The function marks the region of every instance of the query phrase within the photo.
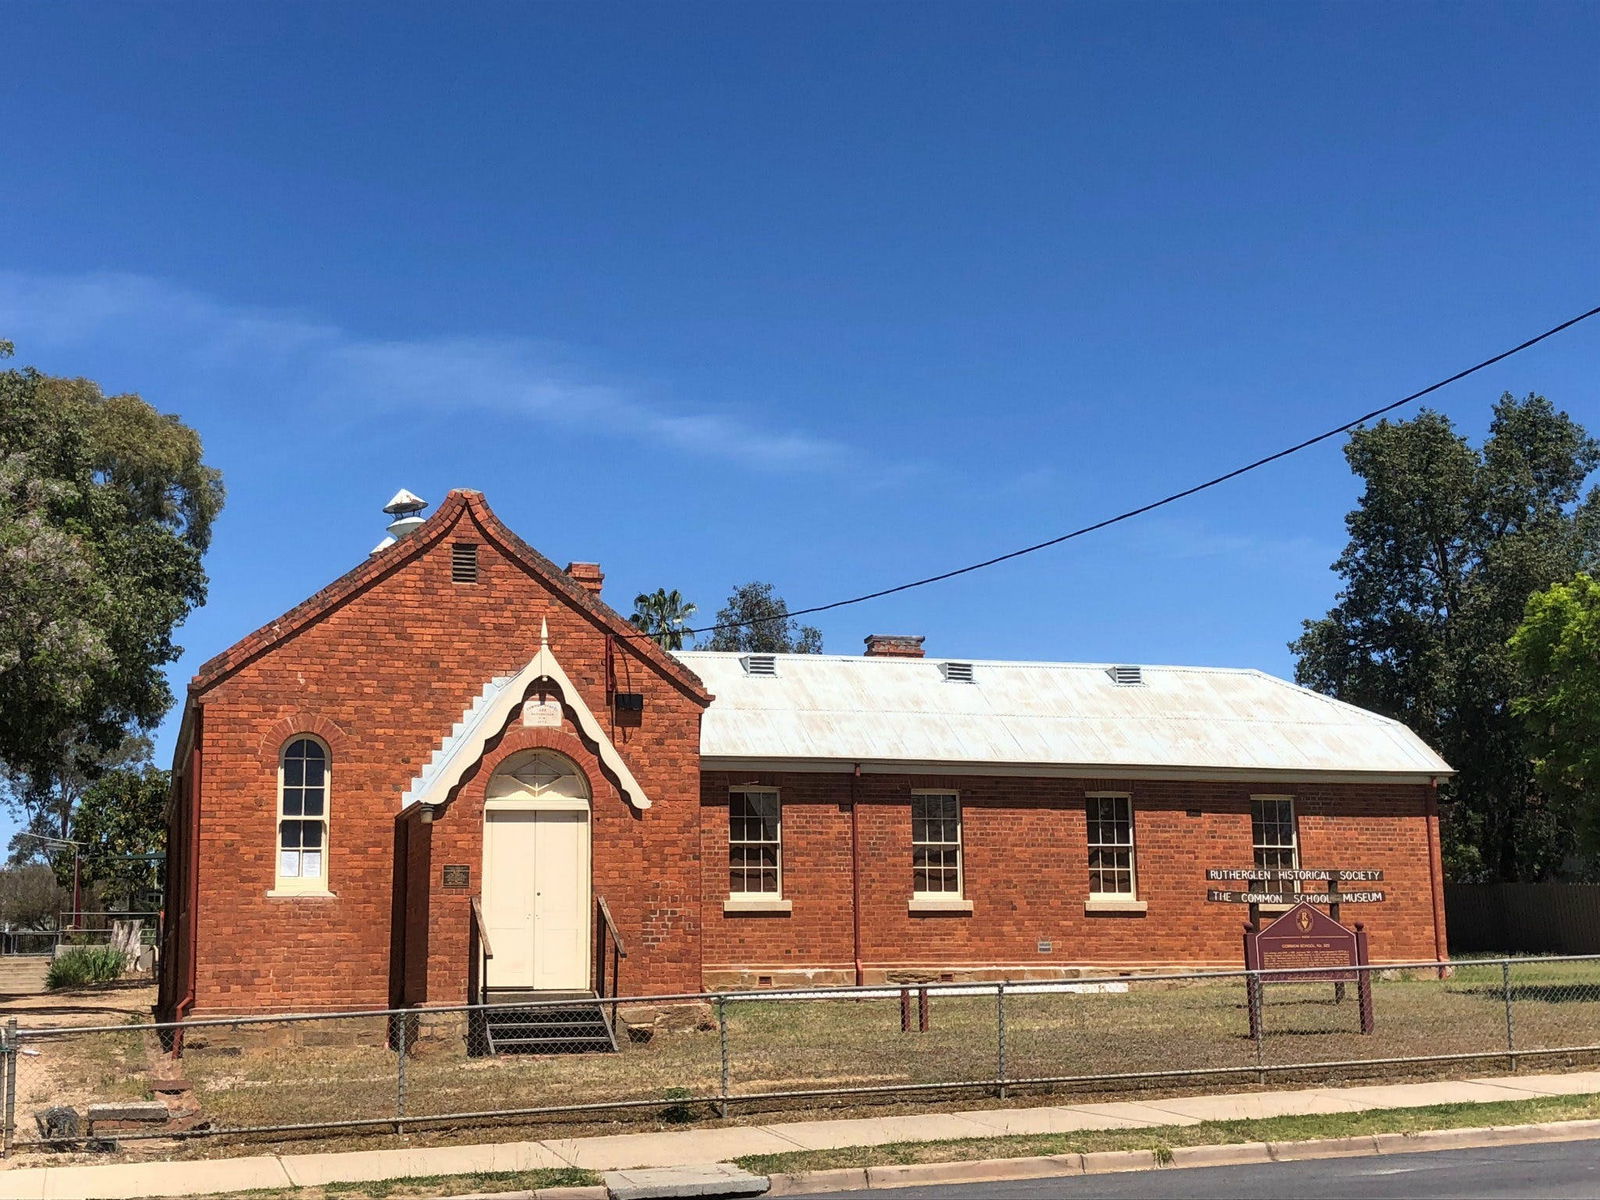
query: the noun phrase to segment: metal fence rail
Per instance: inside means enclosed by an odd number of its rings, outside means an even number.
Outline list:
[[[1000,1096],[1045,1088],[1113,1088],[1137,1082],[1251,1081],[1489,1063],[1511,1069],[1552,1056],[1600,1056],[1600,955],[1380,965],[1355,969],[1369,972],[1375,1023],[1362,1034],[1355,982],[1340,990],[1319,971],[1205,972],[1155,976],[695,994],[202,1019],[179,1022],[3,1030],[4,1146],[76,1143],[90,1136],[119,1139],[373,1129],[399,1131],[437,1124],[642,1111],[665,1123],[824,1098],[987,1092]],[[170,1115],[154,1126],[82,1125],[88,1103],[141,1100],[154,1092]],[[1260,990],[1262,1020],[1249,1022],[1251,989]]]

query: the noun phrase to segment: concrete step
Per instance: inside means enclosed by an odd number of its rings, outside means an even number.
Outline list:
[[[0,993],[15,994],[37,994],[46,991],[45,984],[51,960],[49,955],[35,956],[7,956],[0,959]]]

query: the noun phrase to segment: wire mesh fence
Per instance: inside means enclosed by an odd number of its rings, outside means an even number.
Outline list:
[[[1533,1059],[1600,1057],[1600,956],[1375,966],[1353,969],[1337,982],[1316,971],[1223,972],[1000,983],[916,983],[845,989],[719,993],[634,998],[552,997],[497,1004],[355,1013],[216,1018],[182,1023],[0,1028],[5,1146],[346,1129],[408,1130],[439,1123],[629,1111],[661,1124],[827,1097],[893,1097],[942,1092],[1002,1096],[1078,1087],[1111,1093],[1130,1081],[1234,1083],[1395,1072],[1398,1064],[1445,1063],[1452,1069],[1513,1070]],[[1370,1030],[1363,1033],[1361,993],[1370,991]],[[1251,988],[1260,990],[1260,1021],[1251,1021]]]

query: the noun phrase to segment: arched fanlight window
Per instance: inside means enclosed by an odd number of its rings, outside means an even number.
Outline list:
[[[549,751],[534,750],[513,755],[497,768],[487,788],[487,800],[572,801],[589,799],[588,783],[575,765],[563,756]]]
[[[277,838],[277,889],[288,891],[327,891],[328,817],[330,772],[328,750],[320,741],[302,736],[287,743],[280,756]]]

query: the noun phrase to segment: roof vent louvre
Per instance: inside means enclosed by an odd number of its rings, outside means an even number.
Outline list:
[[[973,663],[967,662],[943,662],[941,668],[944,678],[947,682],[970,683],[975,683]]]
[[[776,655],[766,654],[750,654],[742,657],[741,661],[747,676],[777,676]]]
[[[1142,668],[1136,665],[1119,665],[1108,668],[1107,673],[1116,685],[1127,686],[1143,685]]]
[[[478,546],[474,543],[457,542],[452,544],[451,565],[451,577],[453,583],[464,584],[476,583],[478,579]]]

